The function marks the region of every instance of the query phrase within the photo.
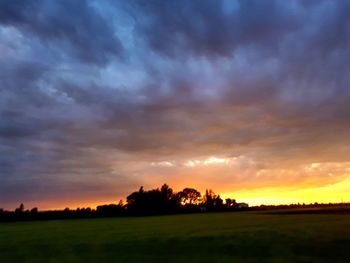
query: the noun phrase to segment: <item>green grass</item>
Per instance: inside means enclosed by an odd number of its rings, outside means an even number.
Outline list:
[[[36,222],[4,223],[0,224],[0,262],[128,262],[260,262],[349,262],[350,254],[350,215],[270,215],[262,213],[246,212],[238,213],[221,213],[133,218],[92,219]]]

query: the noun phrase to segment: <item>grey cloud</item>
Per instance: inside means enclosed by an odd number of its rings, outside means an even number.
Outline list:
[[[136,30],[155,51],[172,56],[188,56],[189,51],[197,55],[210,56],[216,55],[223,56],[229,56],[242,45],[249,45],[260,46],[269,50],[275,47],[275,43],[291,31],[300,27],[301,23],[298,11],[293,6],[281,1],[266,1],[263,3],[260,1],[236,1],[237,8],[226,13],[224,1],[147,1],[149,2],[140,1],[132,2],[131,14],[133,12],[136,22]]]
[[[286,163],[295,165],[313,161],[345,161],[350,150],[348,117],[350,113],[349,64],[349,4],[345,1],[288,2],[284,1],[241,1],[231,10],[225,10],[224,1],[153,1],[111,2],[109,6],[94,1],[25,1],[2,1],[0,5],[0,27],[13,29],[0,35],[4,40],[0,45],[11,50],[0,59],[0,148],[0,201],[8,202],[22,198],[51,199],[75,191],[85,196],[103,194],[103,188],[110,194],[127,193],[133,187],[148,180],[140,175],[148,171],[128,171],[129,161],[140,162],[168,159],[193,159],[197,156],[223,155],[236,156],[244,155],[256,160],[265,167],[283,167]],[[113,14],[114,10],[126,17],[131,16],[134,20],[122,20],[116,29]],[[128,81],[119,77],[124,73],[135,78]],[[121,47],[125,39],[118,40],[117,35],[128,39],[129,44]],[[10,47],[13,38],[17,39],[16,48]],[[114,61],[123,53],[127,59]],[[23,34],[23,38],[17,38],[16,32]],[[107,13],[106,8],[116,8]],[[126,69],[132,72],[118,72]]]
[[[98,12],[94,6],[94,2],[82,0],[72,1],[48,1],[36,0],[34,1],[6,0],[0,2],[0,23],[4,25],[15,27],[23,34],[32,37],[37,37],[47,44],[47,48],[54,48],[58,46],[59,49],[63,47],[62,51],[66,52],[69,56],[75,56],[86,63],[106,64],[113,57],[120,57],[122,53],[122,45],[116,34],[109,20],[105,18]]]

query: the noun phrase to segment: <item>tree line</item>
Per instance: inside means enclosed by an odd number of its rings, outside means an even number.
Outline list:
[[[83,208],[45,211],[39,211],[37,208],[27,209],[22,204],[13,211],[6,211],[0,208],[0,221],[44,220],[55,219],[89,218],[104,217],[129,216],[159,215],[189,213],[198,213],[220,211],[235,211],[248,209],[248,204],[242,203],[237,203],[235,199],[227,198],[224,200],[212,190],[206,190],[204,195],[194,188],[185,187],[182,191],[176,192],[165,183],[160,188],[152,189],[147,191],[141,186],[139,190],[132,193],[126,197],[126,203],[121,201],[117,204],[109,204],[98,206],[94,209],[89,208]]]

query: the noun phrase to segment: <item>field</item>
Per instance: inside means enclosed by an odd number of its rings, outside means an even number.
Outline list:
[[[350,254],[350,215],[323,214],[289,215],[266,214],[261,212],[237,212],[235,213],[220,213],[132,218],[118,218],[75,220],[10,223],[0,223],[0,262],[150,262],[328,262],[349,262]]]

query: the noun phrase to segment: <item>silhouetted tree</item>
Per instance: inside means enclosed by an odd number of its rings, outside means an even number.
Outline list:
[[[96,212],[99,216],[105,216],[109,217],[112,216],[116,216],[124,214],[124,206],[122,205],[108,204],[110,205],[106,205],[98,206],[97,205]]]
[[[167,184],[163,184],[160,191],[161,191],[162,197],[165,200],[171,200],[171,199],[173,196],[173,191]]]
[[[38,212],[38,208],[35,207],[31,209],[30,212],[32,214],[37,214]]]
[[[178,193],[181,200],[181,204],[185,205],[186,204],[193,205],[197,205],[200,203],[201,193],[195,189],[193,188],[185,188],[180,192]]]
[[[229,198],[225,199],[225,204],[227,208],[234,208],[236,204],[236,200],[234,199]]]
[[[215,193],[210,189],[206,189],[206,190],[203,202],[204,206],[209,210],[213,209],[214,205]]]
[[[24,209],[24,205],[22,202],[19,207],[15,209],[15,212],[18,213],[23,213],[25,208]]]
[[[220,195],[217,195],[214,201],[214,205],[217,210],[220,210],[224,208],[223,201],[220,197]]]
[[[143,186],[141,186],[138,192],[134,192],[127,196],[127,207],[128,211],[133,212],[137,212],[141,210],[144,202],[144,193]]]
[[[209,211],[211,211],[216,210],[214,211],[223,210],[224,208],[223,201],[220,197],[220,195],[216,195],[211,189],[207,189],[204,197],[203,204],[207,209]]]
[[[166,183],[160,187],[162,188],[153,189],[148,191],[144,191],[142,186],[138,192],[134,192],[127,197],[127,208],[130,213],[137,214],[159,214],[172,213],[177,210],[177,200],[176,195],[174,195],[173,191]]]

